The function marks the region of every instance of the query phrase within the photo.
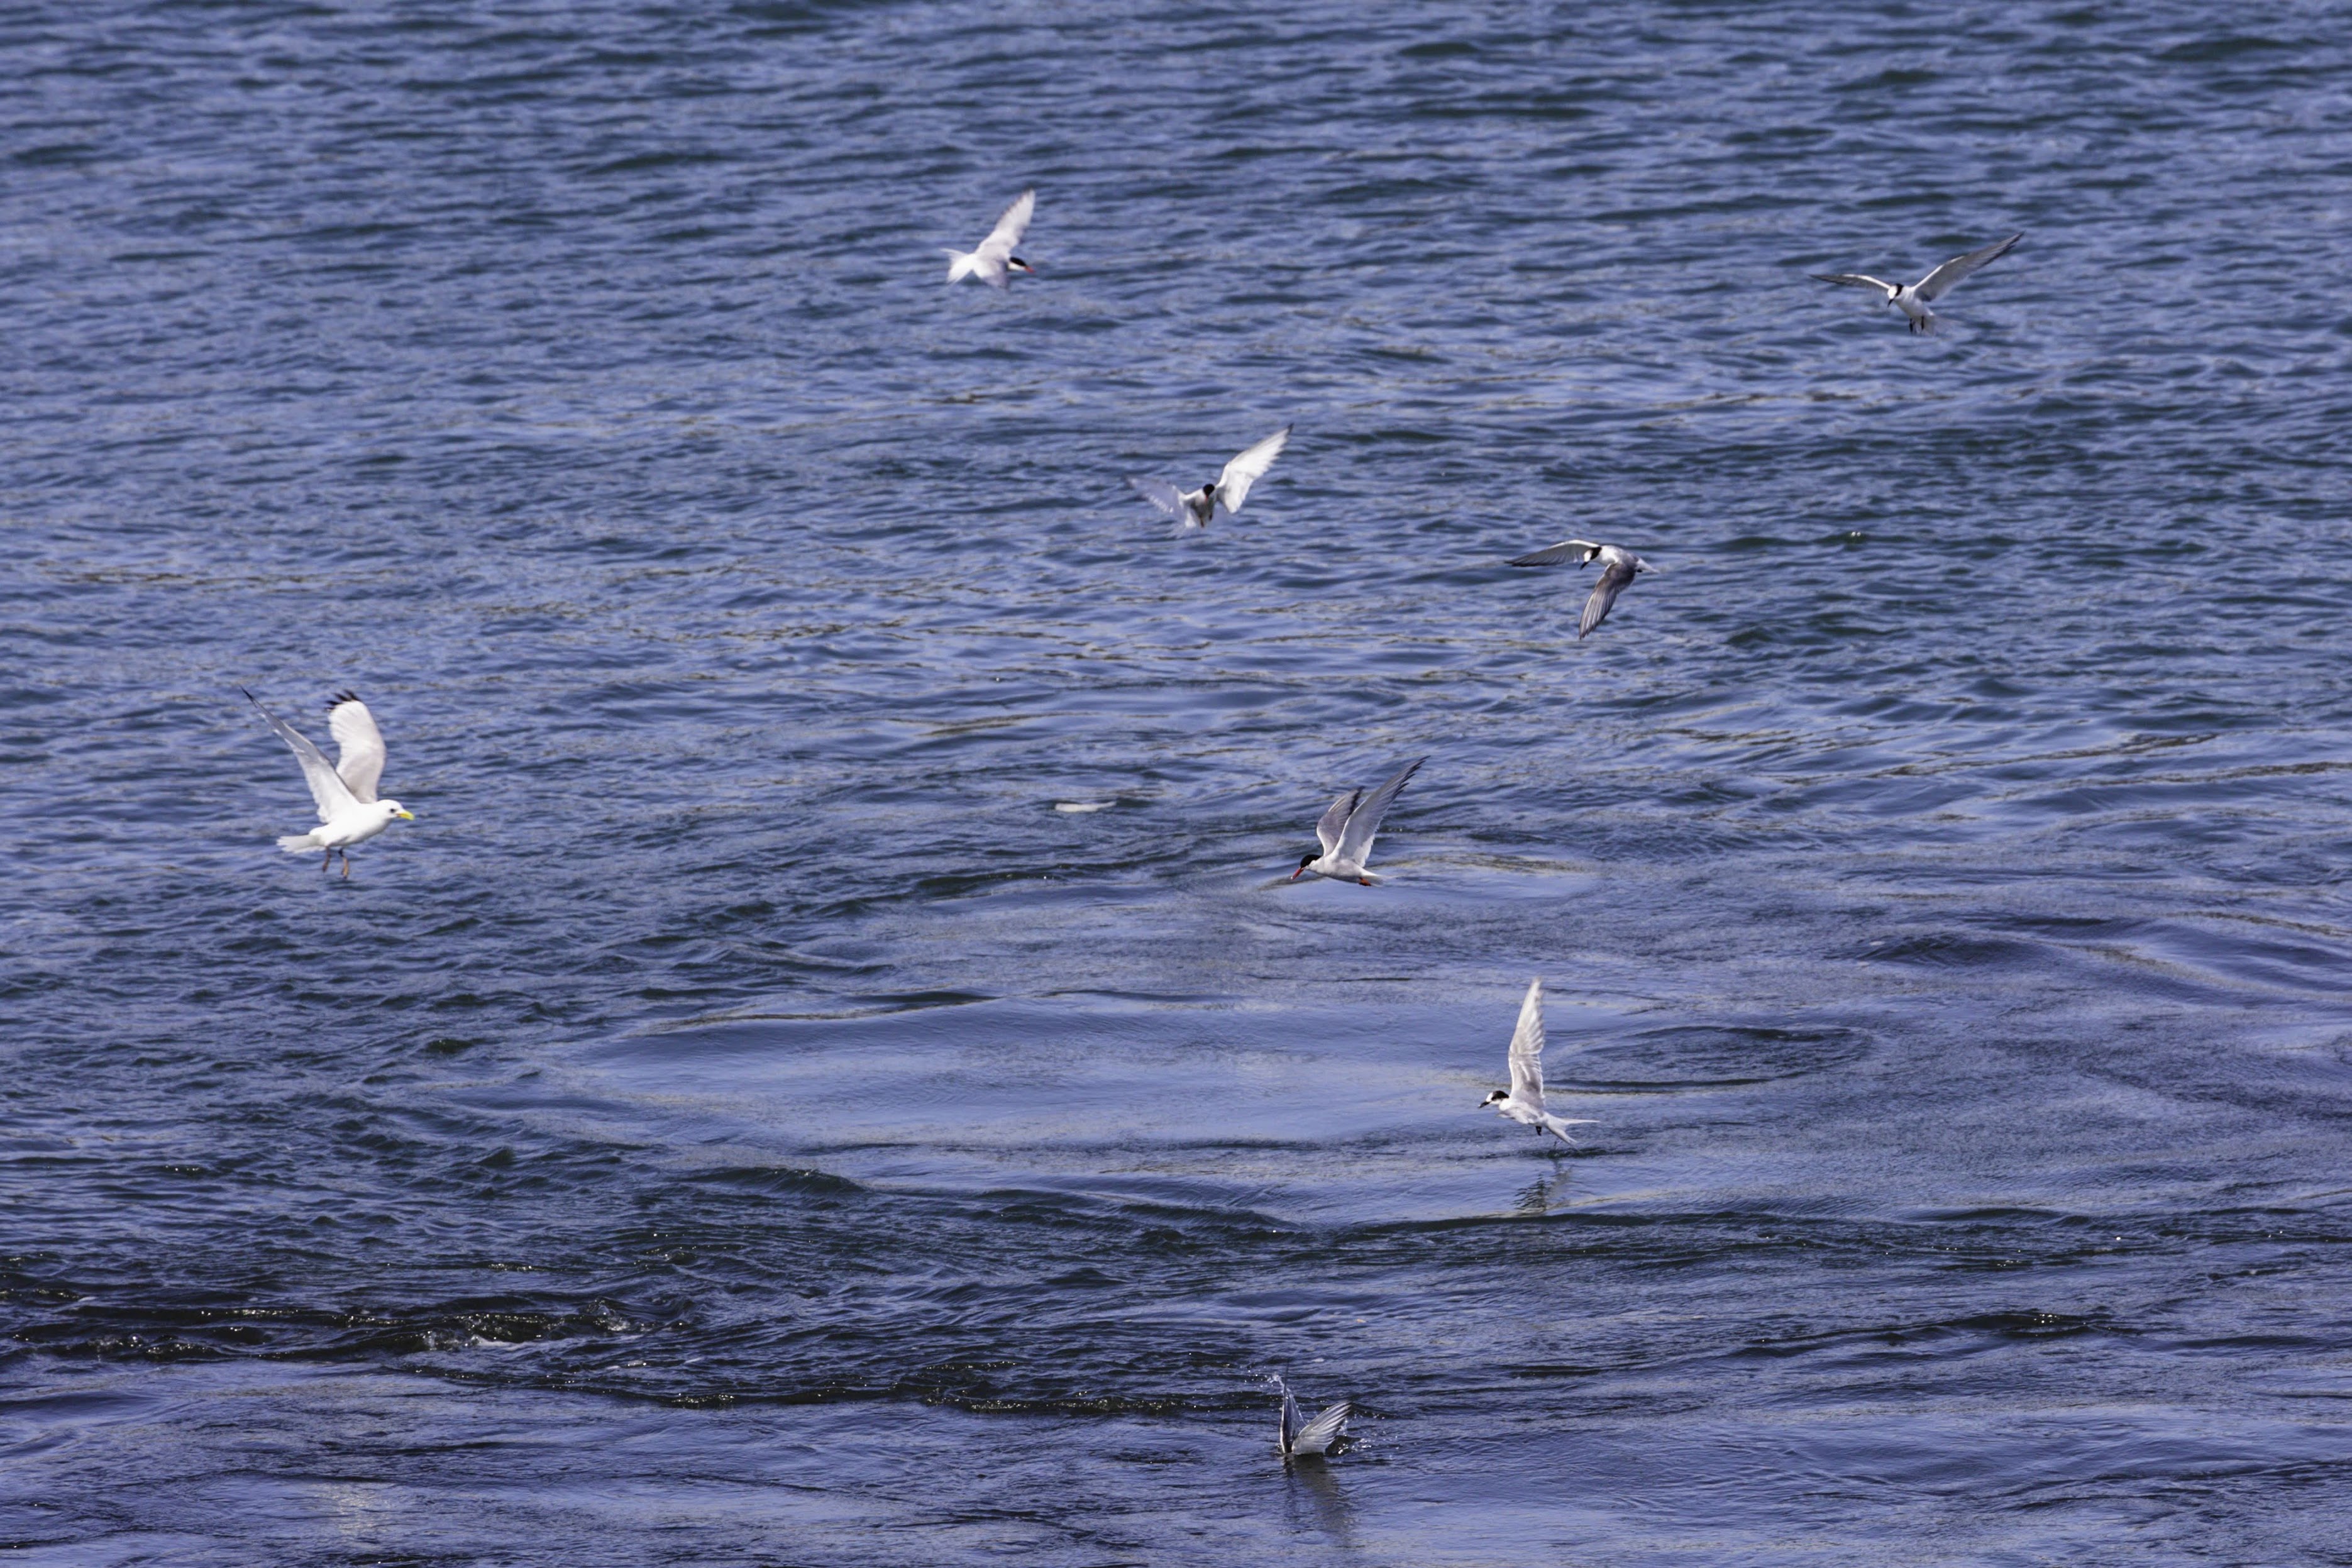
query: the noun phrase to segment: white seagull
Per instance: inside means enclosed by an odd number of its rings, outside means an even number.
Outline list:
[[[1129,483],[1150,503],[1174,519],[1181,529],[1206,528],[1220,508],[1228,518],[1240,510],[1254,481],[1263,477],[1285,446],[1293,426],[1286,426],[1235,456],[1225,466],[1216,480],[1191,492],[1181,491],[1174,484],[1160,479],[1130,478]]]
[[[1322,850],[1321,855],[1304,855],[1289,881],[1308,875],[1372,886],[1378,880],[1364,868],[1381,820],[1402,788],[1426,759],[1414,759],[1368,795],[1360,788],[1339,796],[1318,820],[1316,830]]]
[[[1547,1130],[1570,1144],[1566,1127],[1589,1123],[1591,1119],[1562,1119],[1546,1111],[1540,1058],[1545,1046],[1540,977],[1531,981],[1508,1051],[1511,1089],[1493,1090],[1481,1104],[1495,1107],[1499,1115],[1537,1130],[1538,1136]]]
[[[976,276],[1000,290],[1008,288],[1011,270],[1034,274],[1030,265],[1013,254],[1031,219],[1035,205],[1035,194],[1034,189],[1026,190],[1003,212],[993,229],[973,252],[961,252],[943,247],[950,260],[947,281],[951,285],[969,276]]]
[[[322,825],[308,833],[278,837],[278,847],[289,853],[325,850],[322,870],[331,869],[337,854],[342,855],[344,878],[351,877],[348,847],[381,834],[394,819],[415,820],[396,800],[377,798],[375,788],[386,758],[381,732],[365,704],[351,692],[337,694],[330,702],[330,732],[337,744],[340,766],[330,765],[322,752],[309,740],[245,691],[265,720],[299,758]]]
[[[1580,619],[1579,641],[1602,624],[1620,595],[1640,573],[1658,570],[1625,548],[1572,539],[1509,561],[1514,567],[1549,566],[1574,560],[1580,568],[1598,559],[1604,568],[1586,602]]]
[[[1895,306],[1906,316],[1911,332],[1921,333],[1933,331],[1938,319],[1927,306],[1975,270],[2007,254],[2022,237],[2021,232],[1943,263],[1916,285],[1904,286],[1863,274],[1812,274],[1819,280],[1871,288],[1884,291],[1885,303]]]
[[[1303,1420],[1301,1410],[1278,1373],[1275,1380],[1281,1395],[1278,1450],[1286,1461],[1301,1458],[1324,1458],[1329,1456],[1333,1445],[1344,1436],[1346,1424],[1352,1407],[1346,1400],[1328,1406],[1310,1421]]]

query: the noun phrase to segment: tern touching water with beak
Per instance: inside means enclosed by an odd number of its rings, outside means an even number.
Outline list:
[[[340,766],[330,764],[322,752],[309,740],[245,691],[269,726],[294,751],[314,799],[322,826],[305,834],[279,837],[277,846],[288,854],[324,850],[322,870],[331,869],[338,854],[342,857],[344,879],[351,877],[348,847],[381,834],[394,819],[415,820],[397,800],[377,799],[375,788],[384,764],[385,750],[380,731],[365,704],[351,692],[338,694],[330,702],[330,730],[338,746]]]
[[[1035,194],[1034,189],[1026,190],[1003,213],[994,228],[973,252],[963,252],[943,247],[950,261],[947,281],[951,285],[967,277],[976,276],[1000,290],[1007,289],[1011,271],[1034,274],[1034,268],[1013,253],[1029,224],[1035,206]]]
[[[1378,880],[1364,868],[1381,820],[1401,790],[1426,758],[1414,759],[1368,795],[1360,788],[1339,796],[1318,820],[1316,830],[1323,853],[1304,856],[1289,881],[1308,875],[1372,886]]]
[[[1580,568],[1599,559],[1603,569],[1581,611],[1578,637],[1581,641],[1603,622],[1620,595],[1640,573],[1657,571],[1650,563],[1622,547],[1572,539],[1509,561],[1514,567],[1549,566],[1574,560]]]
[[[1590,1123],[1590,1119],[1561,1119],[1546,1110],[1540,1058],[1545,1046],[1540,979],[1531,980],[1508,1050],[1509,1089],[1494,1089],[1481,1104],[1494,1107],[1500,1115],[1541,1132],[1550,1131],[1565,1143],[1572,1143],[1565,1130],[1569,1126]]]
[[[1910,331],[1917,334],[1934,331],[1938,319],[1927,306],[1976,270],[2008,253],[2022,237],[2021,232],[1941,264],[1916,285],[1898,285],[1864,274],[1812,274],[1819,280],[1874,289],[1885,292],[1883,303],[1895,306],[1906,316]]]
[[[1281,1396],[1278,1449],[1286,1463],[1295,1458],[1328,1458],[1334,1445],[1344,1436],[1346,1423],[1351,1412],[1350,1403],[1344,1401],[1327,1406],[1310,1421],[1305,1420],[1300,1409],[1279,1374],[1274,1379]]]
[[[1229,517],[1239,511],[1252,485],[1266,472],[1286,444],[1292,426],[1286,426],[1233,458],[1224,467],[1217,479],[1190,492],[1181,491],[1173,483],[1155,479],[1130,478],[1128,482],[1150,503],[1176,521],[1181,529],[1206,528],[1219,511]]]

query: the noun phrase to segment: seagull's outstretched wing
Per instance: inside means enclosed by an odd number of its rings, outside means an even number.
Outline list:
[[[1034,188],[1024,191],[1003,212],[994,227],[981,246],[979,253],[1003,260],[1010,258],[1030,223],[1035,205]]]
[[[259,702],[251,693],[241,689],[276,733],[291,748],[299,762],[322,823],[331,821],[336,816],[360,804],[320,751],[314,744]]]
[[[1283,448],[1292,429],[1292,426],[1286,426],[1234,457],[1223,469],[1216,487],[1216,496],[1229,513],[1238,513],[1253,483],[1265,473]]]
[[[1297,1407],[1286,1392],[1286,1431],[1289,1434],[1286,1450],[1295,1456],[1321,1458],[1326,1456],[1333,1444],[1342,1436],[1351,1409],[1350,1404],[1345,1401],[1328,1406],[1310,1421],[1293,1429],[1291,1424],[1297,1414]]]
[[[1545,1046],[1540,979],[1531,980],[1508,1050],[1508,1063],[1511,1080],[1511,1097],[1540,1111],[1544,1104],[1540,1058]]]
[[[373,803],[386,755],[383,741],[369,709],[354,693],[343,692],[331,699],[329,712],[331,734],[338,748],[336,773],[355,800],[362,804]]]
[[[1355,806],[1348,816],[1340,833],[1339,848],[1341,858],[1361,867],[1367,863],[1371,846],[1382,817],[1401,790],[1426,759],[1423,757],[1408,763]]]
[[[1128,482],[1144,499],[1182,526],[1190,527],[1198,526],[1198,521],[1184,501],[1182,492],[1173,484],[1160,479],[1129,477]]]
[[[1976,270],[2004,255],[2023,238],[2021,232],[1943,263],[1930,272],[1914,289],[1916,297],[1922,301],[1933,301]]]
[[[1582,639],[1602,623],[1623,589],[1634,580],[1637,569],[1629,562],[1614,561],[1607,564],[1583,606],[1580,620],[1579,640]]]
[[[1872,288],[1890,294],[1898,291],[1897,286],[1868,275],[1855,274],[1811,274],[1816,279],[1830,282]]]
[[[1600,546],[1586,541],[1572,539],[1511,560],[1508,563],[1516,567],[1549,566],[1575,561],[1581,564],[1599,550]]]
[[[1324,853],[1328,855],[1339,845],[1349,818],[1363,797],[1363,792],[1359,789],[1339,795],[1321,816],[1316,827],[1316,833]]]

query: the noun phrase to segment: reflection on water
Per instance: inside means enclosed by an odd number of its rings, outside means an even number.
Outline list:
[[[1356,1544],[1350,1538],[1351,1515],[1346,1487],[1335,1463],[1311,1458],[1296,1459],[1285,1468],[1294,1518],[1319,1531],[1334,1546],[1347,1550]]]
[[[1515,1211],[1523,1215],[1538,1217],[1550,1213],[1557,1201],[1564,1201],[1569,1194],[1569,1175],[1564,1173],[1556,1173],[1534,1182],[1518,1193],[1514,1204]]]

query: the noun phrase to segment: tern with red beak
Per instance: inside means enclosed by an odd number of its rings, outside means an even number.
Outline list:
[[[1819,280],[1879,289],[1885,295],[1882,303],[1895,306],[1906,316],[1911,332],[1923,333],[1934,331],[1938,319],[1927,306],[1977,269],[2007,254],[2022,237],[2021,232],[1941,264],[1916,285],[1899,285],[1864,274],[1811,274]]]
[[[1321,856],[1305,855],[1289,879],[1293,881],[1308,875],[1372,886],[1378,881],[1366,868],[1365,864],[1381,819],[1400,791],[1426,759],[1422,757],[1408,763],[1368,795],[1361,788],[1339,796],[1318,820],[1316,831],[1322,848]]]
[[[1285,445],[1293,426],[1286,426],[1233,458],[1224,467],[1218,479],[1187,493],[1171,482],[1154,479],[1129,478],[1129,483],[1150,502],[1174,520],[1181,530],[1205,528],[1220,511],[1228,517],[1239,511],[1252,485],[1265,473]]]
[[[992,231],[973,252],[961,252],[949,247],[944,252],[951,258],[947,281],[951,285],[967,277],[978,277],[998,289],[1007,289],[1011,271],[1034,274],[1034,268],[1013,253],[1029,224],[1035,206],[1034,189],[1025,191],[1003,212]]]
[[[1545,1043],[1540,978],[1531,980],[1507,1053],[1511,1089],[1492,1090],[1481,1105],[1493,1106],[1501,1116],[1535,1129],[1539,1136],[1548,1131],[1566,1143],[1573,1143],[1565,1130],[1569,1126],[1589,1123],[1590,1119],[1562,1119],[1547,1111],[1540,1063]]]
[[[1573,539],[1514,559],[1508,563],[1517,567],[1548,566],[1573,561],[1580,567],[1598,560],[1604,567],[1580,615],[1579,641],[1601,625],[1619,596],[1638,574],[1658,570],[1623,547]]]

